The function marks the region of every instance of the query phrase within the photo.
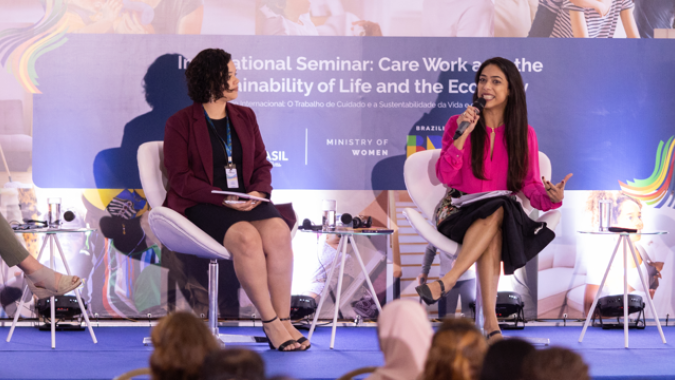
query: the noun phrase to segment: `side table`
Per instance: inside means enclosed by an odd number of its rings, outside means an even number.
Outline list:
[[[630,237],[636,235],[663,235],[668,233],[666,231],[634,232],[624,232],[586,231],[578,231],[582,234],[597,235],[615,235],[619,236],[617,243],[609,261],[601,283],[585,322],[583,329],[579,338],[579,342],[581,343],[591,320],[607,278],[613,262],[620,246],[623,245],[624,293],[623,291],[624,325],[624,344],[625,348],[629,348],[628,329],[628,265],[628,253],[629,248],[636,265],[638,262],[636,251],[637,251]],[[646,299],[655,320],[663,343],[666,344],[666,340],[654,305],[648,291],[646,291]],[[649,287],[639,266],[638,265],[637,269],[643,289],[647,290]]]
[[[348,245],[351,245],[354,254],[360,266],[379,312],[381,313],[382,309],[373,286],[354,239],[355,236],[375,236],[390,235],[394,232],[390,230],[383,230],[379,231],[374,229],[355,230],[351,229],[340,229],[332,231],[304,231],[322,234],[331,234],[340,236],[340,241],[337,248],[337,252],[334,259],[324,287],[322,291],[320,301],[313,320],[308,337],[310,341],[312,337],[323,305],[328,293],[339,258],[340,260],[337,289],[336,290],[336,304],[332,326],[330,348],[333,349],[335,340],[336,331],[343,277]]]
[[[54,270],[54,256],[55,246],[57,248],[67,273],[67,275],[72,275],[68,264],[58,239],[58,234],[71,233],[84,233],[96,230],[91,228],[75,228],[71,229],[65,228],[40,228],[42,229],[20,230],[13,231],[18,234],[45,234],[46,236],[38,255],[37,260],[39,261],[48,242],[50,247],[50,268]],[[87,311],[83,305],[79,288],[75,290],[76,298],[85,321],[91,336],[94,343],[98,343],[90,323]],[[13,322],[6,341],[10,342],[20,314],[19,311],[23,308],[25,295],[29,287],[25,285]],[[55,296],[50,297],[51,315],[51,348],[55,348]]]

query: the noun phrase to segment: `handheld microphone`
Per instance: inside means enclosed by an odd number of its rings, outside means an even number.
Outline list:
[[[321,231],[323,227],[324,226],[318,225],[319,226],[313,225],[313,224],[311,220],[306,218],[298,228],[301,230],[314,231]]]
[[[341,213],[340,220],[341,222],[344,226],[352,224],[353,220],[353,218],[351,214],[347,213],[343,213],[342,215]]]
[[[462,136],[466,129],[469,127],[470,123],[467,121],[463,121],[458,127],[453,137],[453,140],[455,140]],[[486,102],[484,98],[478,98],[473,104],[472,106],[478,109],[478,114],[480,114],[483,110],[485,106]]]
[[[354,228],[368,228],[372,227],[372,217],[363,215],[352,216],[351,214],[345,213],[340,215],[340,220],[343,226],[351,225],[353,229]]]

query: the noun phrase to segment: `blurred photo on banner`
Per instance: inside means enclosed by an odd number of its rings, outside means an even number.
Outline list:
[[[495,0],[474,0],[470,1],[458,0],[424,0],[422,12],[422,36],[433,37],[491,37],[495,36]]]
[[[365,0],[359,3],[352,1],[345,1],[346,5],[340,0],[312,0],[311,5],[311,19],[321,36],[383,36],[380,25],[376,22],[372,20],[365,20],[359,14],[364,14],[364,8],[368,6],[369,0]]]
[[[311,18],[310,13],[311,4],[310,0],[256,0],[257,6],[257,15],[256,34],[263,35],[305,36],[318,36],[319,33]]]
[[[539,0],[529,33],[528,37],[583,38],[648,38],[653,37],[654,29],[673,27],[673,15],[675,4],[671,0],[667,6],[662,2],[654,2],[642,0]]]
[[[531,27],[533,19],[537,11],[538,0],[494,0],[495,8],[494,37],[527,37]]]
[[[91,34],[102,33],[133,34],[201,34],[204,11],[203,0],[144,0],[140,1],[124,0],[70,0],[65,2],[67,9],[65,15],[69,33],[87,33]]]
[[[642,38],[654,38],[657,30],[666,30],[675,28],[675,0],[634,0],[635,6],[633,13],[641,39]]]

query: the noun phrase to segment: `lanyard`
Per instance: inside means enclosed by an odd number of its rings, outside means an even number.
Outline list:
[[[210,127],[218,137],[223,145],[225,149],[228,160],[228,166],[231,166],[233,164],[232,155],[232,141],[230,125],[229,117],[226,117],[227,133],[227,142],[223,139],[217,131],[213,122],[204,109],[204,114],[207,121]]]

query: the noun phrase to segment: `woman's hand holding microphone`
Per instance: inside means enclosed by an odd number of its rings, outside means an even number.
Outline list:
[[[473,106],[470,106],[458,117],[457,122],[458,128],[463,122],[470,123],[466,129],[459,137],[455,139],[453,143],[457,149],[462,150],[465,143],[468,135],[473,131],[477,124],[480,118],[480,111]]]

